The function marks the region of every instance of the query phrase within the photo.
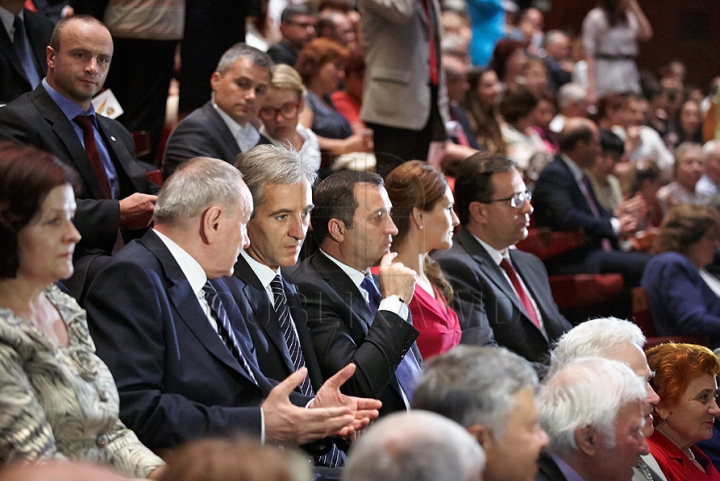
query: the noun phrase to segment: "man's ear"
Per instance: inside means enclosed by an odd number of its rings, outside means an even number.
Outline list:
[[[488,204],[483,203],[476,201],[474,201],[469,204],[468,208],[471,219],[476,223],[480,224],[484,224],[487,216],[487,212]]]
[[[48,66],[48,68],[50,68],[54,69],[54,61],[57,54],[57,53],[51,46],[47,46],[46,49],[46,59]]]
[[[212,90],[215,91],[217,90],[217,86],[222,76],[223,75],[216,71],[212,74],[210,81]]]
[[[201,238],[205,244],[213,244],[221,234],[221,221],[222,223],[224,213],[221,207],[217,206],[212,206],[204,211],[201,217],[200,227],[201,231]]]
[[[486,451],[493,448],[495,441],[493,437],[491,432],[484,426],[479,424],[474,424],[465,429],[478,441],[478,442]]]
[[[591,456],[595,455],[599,446],[599,443],[603,443],[602,435],[592,426],[588,426],[577,427],[574,434],[575,436],[575,440],[579,450],[585,454]]]
[[[328,232],[330,237],[338,243],[342,243],[344,241],[346,230],[347,229],[343,221],[335,218],[331,218],[328,222]]]

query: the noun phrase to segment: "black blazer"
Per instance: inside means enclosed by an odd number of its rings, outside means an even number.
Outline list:
[[[406,409],[395,372],[398,365],[411,348],[419,333],[411,324],[392,312],[379,310],[374,317],[361,293],[352,281],[334,262],[318,251],[296,267],[289,276],[298,286],[301,301],[308,317],[307,322],[311,332],[313,345],[324,378],[330,377],[349,363],[355,363],[357,367],[356,373],[342,388],[347,394],[382,400],[381,415]]]
[[[104,199],[86,152],[71,123],[41,84],[37,89],[23,95],[0,110],[0,137],[35,146],[56,156],[80,172],[81,190],[77,203],[78,207],[74,222],[83,237],[75,250],[75,258],[90,252],[110,254],[116,241],[120,215],[119,200]],[[98,115],[99,130],[116,169],[120,186],[120,199],[124,198],[136,192],[156,194],[159,188],[148,180],[145,170],[134,159],[134,145],[130,133],[117,121]],[[123,230],[123,235],[126,241],[142,236],[145,229],[135,231]]]
[[[510,258],[518,273],[540,311],[545,331],[540,330],[530,319],[500,267],[496,264],[484,248],[465,227],[455,237],[453,246],[449,250],[437,251],[434,257],[440,264],[455,292],[455,305],[464,314],[467,305],[478,305],[482,300],[495,339],[499,345],[505,347],[532,362],[550,365],[550,345],[573,326],[562,316],[551,295],[547,272],[541,261],[534,255],[510,248]],[[466,320],[464,316],[460,318],[462,324]]]
[[[0,104],[5,104],[32,90],[23,68],[5,28],[0,26]],[[33,57],[40,69],[40,78],[44,77],[47,72],[46,49],[49,43],[54,26],[53,22],[41,14],[24,9],[23,13],[26,33],[29,41]]]
[[[538,471],[535,476],[534,481],[567,481],[567,479],[564,475],[551,456],[544,451],[542,451],[537,461]]]
[[[169,177],[183,161],[200,156],[216,158],[234,164],[237,155],[241,152],[236,140],[210,101],[200,108],[196,109],[180,122],[169,137],[164,155],[162,168],[165,178]],[[261,135],[257,145],[272,143],[267,138]]]
[[[212,281],[221,298],[244,354],[258,383],[254,383],[247,372],[232,355],[211,325],[180,267],[159,237],[151,229],[142,239],[131,242],[111,259],[93,281],[86,297],[86,306],[90,329],[98,354],[111,370],[119,391],[121,420],[151,449],[170,448],[198,438],[210,436],[229,436],[240,430],[259,437],[261,430],[261,403],[276,382],[267,379],[259,369],[253,352],[247,327],[223,279]],[[290,397],[294,405],[305,406],[310,399],[293,392]]]

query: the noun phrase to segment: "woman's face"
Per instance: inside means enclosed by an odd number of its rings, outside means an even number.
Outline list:
[[[553,104],[546,100],[541,99],[538,104],[534,110],[532,115],[533,120],[533,124],[537,126],[546,131],[549,131],[549,126],[552,120],[556,114]]]
[[[453,243],[452,239],[453,235],[454,227],[459,224],[459,220],[453,209],[454,199],[451,191],[448,186],[445,193],[432,210],[422,212],[423,220],[422,224],[425,232],[425,248],[426,252],[437,249],[447,249],[451,247]]]
[[[344,77],[344,65],[339,62],[326,62],[321,66],[316,75],[321,90],[323,95],[331,93],[337,90],[340,82]]]
[[[676,179],[677,182],[686,189],[693,192],[695,191],[695,186],[704,172],[704,162],[701,148],[692,148],[686,152],[682,158],[678,160],[678,167]]]
[[[298,97],[298,93],[290,89],[278,89],[270,87],[268,93],[259,112],[259,116],[262,121],[269,136],[280,141],[288,140],[292,141],[294,137],[299,117],[299,112],[302,107],[302,102]]]
[[[717,386],[714,376],[707,374],[702,374],[701,376],[691,381],[677,406],[669,409],[658,406],[657,410],[660,417],[666,420],[666,425],[657,428],[663,432],[676,444],[682,446],[688,446],[712,437],[713,431],[714,417],[720,415],[720,409],[717,404],[715,398]]]
[[[518,48],[510,55],[506,61],[505,66],[505,73],[506,79],[513,79],[513,77],[518,75],[524,70],[528,60],[527,56],[522,48]]]
[[[534,92],[541,92],[547,88],[548,82],[547,70],[544,65],[539,62],[534,61],[533,63],[529,64],[525,70],[525,84],[527,88]]]
[[[71,185],[62,185],[52,189],[43,202],[39,211],[28,224],[18,234],[18,249],[19,265],[17,277],[31,280],[40,285],[45,285],[71,276],[73,272],[73,265],[72,261],[75,244],[80,241],[80,235],[72,221],[76,208],[75,197]]]
[[[718,242],[712,232],[708,232],[701,239],[689,246],[685,255],[699,269],[704,268],[714,260],[715,253],[717,249]]]
[[[483,74],[477,88],[480,100],[483,105],[487,107],[492,106],[498,106],[502,98],[502,91],[500,83],[496,73],[492,69]]]
[[[680,115],[680,120],[682,128],[687,134],[694,134],[700,126],[702,121],[699,106],[695,101],[688,101],[683,104]]]

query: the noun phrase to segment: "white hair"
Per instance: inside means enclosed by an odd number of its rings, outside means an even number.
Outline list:
[[[702,153],[703,159],[707,159],[708,156],[714,152],[720,152],[720,141],[716,140],[710,140],[703,145],[702,149]]]
[[[586,95],[586,89],[582,85],[575,83],[567,83],[560,87],[557,100],[560,109],[564,108],[575,102],[585,99]]]
[[[411,411],[392,414],[382,419],[369,428],[367,432],[361,437],[352,450],[342,476],[342,481],[466,481],[480,479],[485,466],[485,455],[480,445],[466,430],[456,423],[439,415],[423,411]]]
[[[604,358],[582,358],[571,362],[553,376],[541,387],[536,399],[541,426],[550,437],[550,450],[560,455],[579,450],[574,436],[577,429],[591,426],[602,434],[606,448],[611,449],[615,446],[614,428],[618,412],[623,406],[631,402],[645,402],[646,392],[643,380],[638,376],[624,363]]]

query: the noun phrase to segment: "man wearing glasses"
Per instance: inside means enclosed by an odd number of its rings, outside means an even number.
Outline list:
[[[166,178],[170,176],[182,162],[195,157],[208,157],[222,159],[232,164],[239,153],[247,151],[256,145],[269,144],[269,140],[260,134],[251,122],[256,116],[265,99],[270,81],[273,61],[266,53],[245,44],[239,43],[227,50],[220,59],[216,70],[211,77],[212,99],[203,106],[195,110],[178,124],[168,140],[163,160],[163,173]]]
[[[297,61],[299,53],[308,43],[316,37],[317,13],[314,6],[310,3],[298,3],[296,4],[291,4],[283,10],[281,17],[280,32],[282,36],[281,40],[273,45],[268,50],[268,55],[273,59],[276,64],[285,64],[294,66]]]
[[[452,303],[466,329],[487,317],[497,343],[536,364],[536,368],[542,375],[550,361],[550,345],[572,326],[560,313],[551,295],[546,271],[540,259],[531,254],[517,250],[513,246],[528,235],[528,228],[532,211],[531,193],[527,190],[521,174],[510,159],[498,154],[478,153],[463,161],[459,170],[455,186],[456,207],[463,228],[456,234],[452,249],[437,252],[435,256],[455,290]]]

